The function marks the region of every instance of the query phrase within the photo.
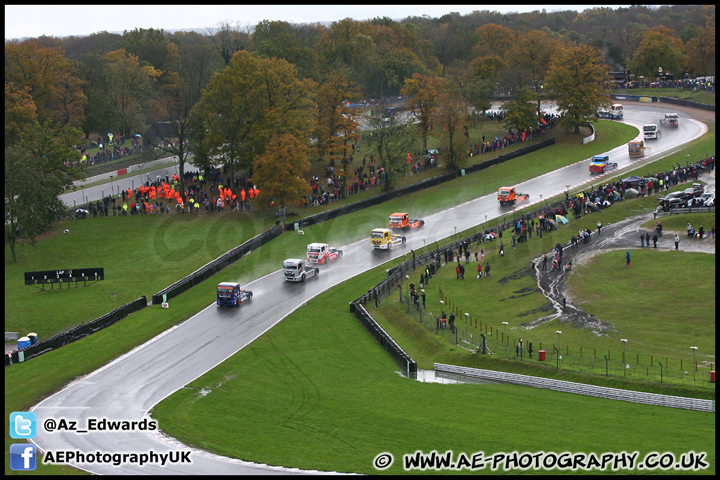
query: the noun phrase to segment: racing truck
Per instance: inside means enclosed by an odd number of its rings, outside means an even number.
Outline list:
[[[662,119],[660,119],[660,126],[666,126],[676,128],[679,126],[679,118],[677,113],[666,113]]]
[[[231,282],[223,282],[218,284],[217,289],[217,305],[221,306],[225,305],[230,306],[239,306],[240,304],[252,299],[253,295],[252,291],[248,291],[240,287],[239,283]]]
[[[607,170],[616,169],[618,166],[618,164],[614,162],[609,162],[609,156],[605,155],[597,155],[592,157],[590,162],[589,169],[590,173],[603,173]]]
[[[513,204],[517,201],[524,201],[529,198],[529,194],[519,193],[516,191],[515,187],[501,187],[498,191],[497,198],[501,205]]]
[[[661,133],[660,129],[659,129],[657,124],[648,124],[643,126],[643,133],[644,139],[658,139]]]
[[[645,152],[645,148],[644,141],[640,140],[641,141],[632,141],[628,143],[628,151],[630,157],[640,157],[644,156]]]
[[[292,258],[284,260],[283,264],[283,277],[285,281],[296,282],[304,282],[306,278],[310,278],[319,274],[319,268],[307,265],[306,260],[302,259],[295,259]]]
[[[307,246],[307,258],[309,263],[325,264],[342,257],[343,251],[334,247],[329,247],[327,243],[312,243]]]
[[[424,220],[410,219],[407,213],[401,212],[397,212],[390,215],[389,220],[389,227],[392,229],[400,229],[407,230],[416,228],[420,227],[424,225]]]
[[[379,228],[371,230],[371,243],[374,249],[389,249],[404,244],[407,239],[403,236],[392,234],[391,229]]]

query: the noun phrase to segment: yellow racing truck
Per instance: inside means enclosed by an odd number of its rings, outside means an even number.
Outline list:
[[[396,246],[402,245],[406,242],[406,238],[404,236],[392,234],[391,229],[381,228],[376,228],[371,231],[371,243],[374,249],[390,249]]]

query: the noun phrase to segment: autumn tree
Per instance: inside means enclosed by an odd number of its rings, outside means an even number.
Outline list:
[[[17,261],[15,247],[18,235],[23,235],[32,242],[51,226],[57,215],[63,215],[65,208],[58,196],[69,189],[74,179],[85,178],[85,168],[79,164],[80,152],[70,147],[79,143],[82,131],[67,125],[55,128],[47,121],[41,125],[34,121],[21,127],[18,143],[5,148],[5,240],[11,251],[13,262]]]
[[[154,122],[150,128],[155,138],[151,143],[158,157],[167,154],[177,157],[180,174],[180,191],[184,193],[184,167],[191,152],[191,143],[190,139],[194,125],[192,121],[192,110],[200,100],[203,88],[209,81],[218,64],[213,60],[218,60],[212,53],[211,47],[200,41],[195,35],[185,37],[181,47],[172,42],[167,45],[167,70],[156,81],[157,89],[151,101]]]
[[[416,72],[425,73],[425,66],[412,49],[416,38],[411,32],[400,24],[389,19],[376,20],[376,24],[369,26],[368,31],[375,47],[374,54],[375,65],[373,79],[373,83],[370,88],[375,89],[379,87],[379,93],[381,97],[398,93],[403,85],[405,78],[409,78]]]
[[[360,91],[357,85],[346,78],[344,72],[338,71],[333,71],[326,74],[315,89],[316,119],[313,137],[317,139],[316,149],[318,160],[329,160],[329,165],[334,166],[336,160],[346,165],[350,163],[352,144],[359,124],[355,117],[355,111],[347,103],[360,97]]]
[[[444,77],[446,68],[459,60],[466,59],[472,47],[472,45],[468,35],[464,35],[459,21],[452,16],[448,21],[440,24],[431,29],[427,29],[426,35],[431,45],[432,50],[441,66],[441,73]]]
[[[713,16],[713,20],[708,22],[708,24],[698,29],[697,34],[692,37],[686,46],[686,51],[689,53],[688,58],[688,71],[693,72],[696,76],[711,75],[715,75],[715,51],[716,47],[715,38],[715,24]]]
[[[637,75],[642,75],[650,79],[654,78],[657,72],[673,73],[678,79],[683,72],[686,62],[682,40],[674,36],[672,30],[660,26],[656,28],[649,28],[644,34],[637,50],[634,54],[630,63],[630,69]]]
[[[483,56],[494,55],[502,58],[509,54],[512,48],[514,48],[517,34],[510,28],[492,23],[489,23],[477,28],[475,32],[478,39],[478,44],[472,49],[477,56]]]
[[[547,33],[539,30],[533,30],[525,34],[520,34],[517,39],[517,45],[513,48],[509,54],[509,58],[517,67],[523,81],[523,85],[529,85],[539,94],[553,57],[560,47],[559,41],[549,37]],[[537,115],[539,116],[541,111],[540,98],[538,94],[537,99]]]
[[[464,100],[461,95],[457,84],[453,82],[449,82],[441,92],[438,107],[438,118],[443,128],[441,135],[441,152],[440,157],[445,163],[447,170],[454,171],[458,169],[464,157],[468,140],[463,134],[468,121],[468,113]]]
[[[536,127],[538,122],[538,114],[535,108],[535,102],[539,95],[527,87],[523,87],[514,93],[512,100],[504,103],[500,108],[504,115],[504,127],[511,129],[515,129],[519,131],[529,131]]]
[[[637,50],[643,37],[644,32],[649,28],[642,24],[635,22],[628,22],[620,28],[620,47],[623,57],[625,60],[625,64],[628,64],[633,55]]]
[[[310,85],[308,81],[299,81],[293,66],[284,60],[258,58],[246,51],[239,51],[233,57],[229,65],[213,76],[195,109],[195,114],[199,117],[204,134],[203,143],[204,150],[209,156],[218,158],[233,171],[240,169],[251,169],[254,158],[264,152],[265,146],[277,134],[288,133],[300,138],[308,138],[310,113],[309,98]]]
[[[252,39],[252,50],[255,55],[261,57],[283,59],[294,65],[300,78],[316,78],[317,55],[313,45],[313,38],[307,34],[305,43],[299,34],[305,33],[314,27],[296,25],[283,21],[262,20],[254,28]]]
[[[427,151],[427,138],[431,127],[433,114],[437,111],[440,94],[444,87],[442,80],[434,77],[414,73],[411,78],[405,79],[404,85],[401,90],[401,94],[411,97],[408,101],[408,107],[416,120],[418,128],[421,131],[423,150]]]
[[[492,99],[495,94],[497,74],[505,67],[505,62],[499,57],[492,55],[473,59],[465,72],[460,75],[465,78],[462,92],[469,105],[473,107],[476,111],[481,112],[490,108]]]
[[[253,183],[259,186],[259,205],[267,205],[273,200],[276,204],[286,206],[292,204],[299,205],[303,204],[302,196],[309,194],[312,190],[303,177],[310,171],[311,165],[308,159],[308,148],[305,142],[288,133],[284,133],[270,141],[262,154],[253,161],[253,170],[252,179]]]
[[[113,99],[109,94],[110,88],[110,74],[108,66],[109,61],[105,55],[91,54],[86,54],[79,60],[79,74],[83,81],[83,88],[88,101],[85,107],[85,121],[83,128],[87,139],[92,132],[115,132],[123,130],[122,116],[114,104]]]
[[[124,48],[127,53],[136,57],[142,66],[150,65],[159,70],[164,70],[168,61],[168,41],[163,30],[151,28],[147,29],[141,28],[136,28],[131,31],[124,30],[120,48]]]
[[[35,122],[37,118],[37,108],[30,93],[30,87],[26,86],[19,88],[13,83],[5,83],[5,146],[6,148],[19,142],[22,130],[27,125]]]
[[[38,121],[50,120],[80,127],[84,121],[84,106],[87,101],[82,90],[82,83],[73,70],[72,64],[65,57],[62,48],[58,46],[47,47],[35,39],[23,41],[6,41],[5,45],[6,83],[14,83],[16,88],[30,87],[28,91],[35,103]]]
[[[149,100],[152,96],[154,83],[160,73],[151,65],[141,66],[137,57],[128,53],[123,49],[106,54],[110,89],[108,93],[114,106],[122,116],[122,133],[127,136],[144,124]]]
[[[586,121],[597,118],[597,112],[600,106],[610,103],[609,91],[612,87],[612,79],[609,73],[610,69],[604,60],[602,54],[597,48],[586,45],[572,45],[560,51],[554,58],[549,70],[545,85],[546,95],[556,100],[559,111],[562,117],[560,122],[568,128],[574,128],[575,133],[580,133],[580,126],[584,125]]]
[[[393,119],[372,118],[370,121],[373,132],[371,148],[377,160],[378,168],[382,168],[385,173],[383,188],[384,192],[394,190],[399,176],[407,171],[408,161],[408,155],[416,150],[416,143],[415,129],[410,125],[403,124]]]

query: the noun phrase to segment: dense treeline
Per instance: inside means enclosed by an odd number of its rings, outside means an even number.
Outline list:
[[[152,80],[160,80],[179,65],[189,55],[188,48],[205,57],[206,69],[213,73],[228,65],[235,51],[246,50],[258,57],[284,59],[295,67],[297,76],[321,83],[330,72],[342,72],[349,83],[357,86],[361,98],[380,98],[398,95],[412,74],[445,77],[449,74],[464,76],[468,86],[480,76],[509,92],[529,85],[537,90],[543,79],[521,62],[534,54],[528,47],[539,41],[553,42],[552,49],[575,42],[597,47],[612,70],[629,70],[650,79],[659,67],[678,78],[684,73],[694,76],[715,75],[715,9],[713,5],[697,6],[677,5],[653,7],[635,5],[629,8],[596,7],[579,12],[570,10],[504,14],[485,10],[463,15],[451,12],[439,18],[410,16],[399,22],[384,17],[362,22],[347,18],[326,26],[318,23],[302,24],[265,20],[253,26],[224,20],[202,33],[184,32],[167,33],[160,29],[126,31],[123,35],[99,32],[89,36],[51,37],[6,42],[6,84],[13,81],[17,90],[30,85],[40,121],[51,118],[91,132],[116,131],[127,135],[151,122]],[[63,77],[28,78],[28,73],[17,74],[14,65],[22,65],[22,57],[34,63],[40,55]]]
[[[84,174],[81,154],[75,147],[92,133],[112,132],[125,138],[150,131],[155,152],[178,155],[182,184],[184,163],[191,153],[195,167],[208,168],[211,158],[220,158],[231,170],[258,170],[275,189],[261,189],[264,196],[293,199],[308,189],[300,173],[281,182],[270,181],[290,151],[299,152],[297,163],[307,165],[304,157],[349,166],[360,121],[355,105],[367,106],[401,95],[411,99],[406,106],[417,121],[409,127],[381,122],[374,126],[383,132],[373,154],[389,176],[409,151],[425,151],[432,122],[441,123],[446,133],[440,140],[446,166],[453,167],[466,149],[468,125],[479,118],[470,113],[486,111],[494,94],[513,92],[516,98],[505,109],[505,127],[524,132],[538,123],[540,94],[551,95],[560,105],[561,124],[576,130],[582,122],[596,117],[598,107],[608,103],[607,91],[613,86],[610,71],[629,70],[639,78],[653,79],[659,70],[673,75],[707,76],[715,74],[715,7],[677,5],[656,7],[602,8],[572,11],[505,14],[480,10],[464,16],[453,12],[438,18],[410,16],[399,22],[384,17],[361,22],[348,18],[326,25],[264,20],[253,26],[225,20],[202,32],[166,32],[161,29],[136,29],[119,35],[103,31],[88,36],[48,37],[5,41],[5,159],[13,159],[13,188],[9,188],[6,161],[6,218],[13,218],[5,234],[13,238],[18,229],[41,231],[57,211],[17,193],[32,182],[30,170],[20,168],[29,152],[42,153],[50,176],[61,167],[65,178],[50,197]],[[37,226],[15,221],[23,214],[34,214],[47,209]],[[40,137],[66,143],[37,142]],[[416,136],[403,131],[417,128]],[[384,188],[393,188],[389,177]]]

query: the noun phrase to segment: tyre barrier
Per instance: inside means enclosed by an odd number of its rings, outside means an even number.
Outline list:
[[[460,375],[497,382],[528,386],[597,397],[661,406],[708,412],[714,412],[714,400],[698,399],[651,393],[626,390],[579,383],[511,373],[435,363],[435,371]]]
[[[223,254],[200,268],[157,293],[152,296],[152,304],[155,305],[163,303],[163,295],[168,299],[175,297],[190,288],[200,283],[239,259],[278,236],[282,233],[282,227],[276,225],[268,230],[252,238],[240,245]]]
[[[6,358],[6,367],[13,363],[20,363],[66,345],[82,338],[105,328],[113,324],[131,314],[147,306],[147,298],[143,296],[132,302],[125,304],[106,314],[92,321],[72,328],[66,332],[54,336],[46,340],[41,341],[25,348],[13,350],[10,355],[10,364]]]

